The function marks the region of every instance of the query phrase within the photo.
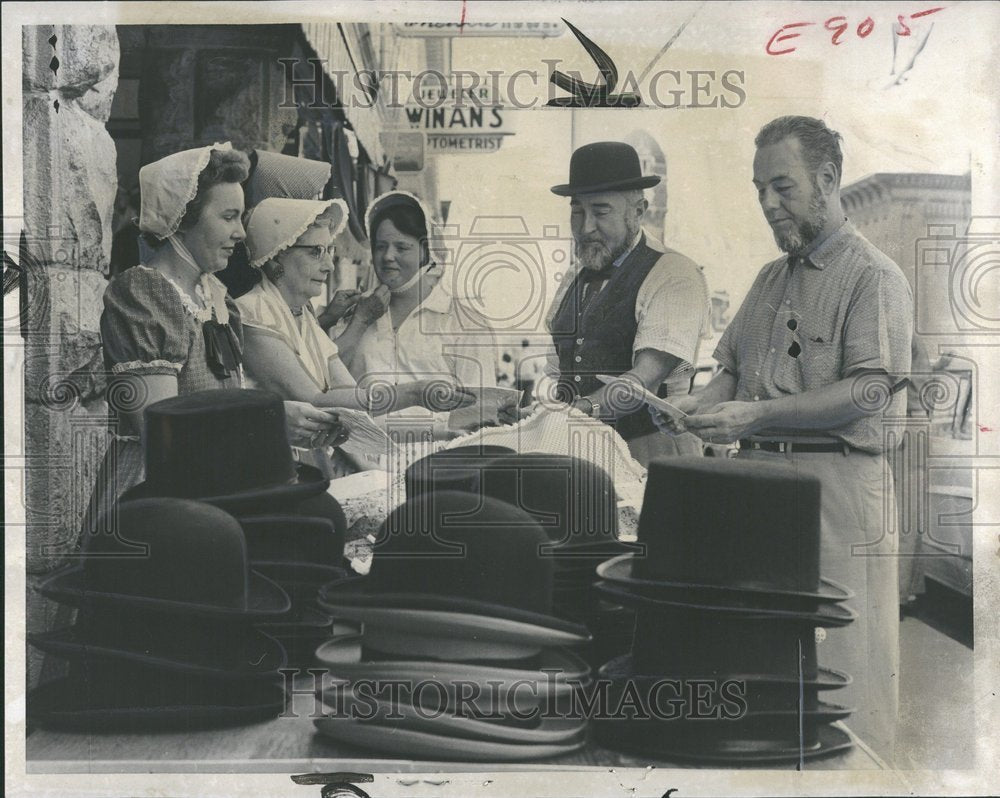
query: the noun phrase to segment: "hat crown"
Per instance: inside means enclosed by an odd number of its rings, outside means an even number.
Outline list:
[[[441,490],[411,499],[391,513],[383,525],[375,545],[375,554],[365,587],[371,594],[388,593],[430,594],[479,601],[544,614],[551,611],[553,568],[552,560],[540,557],[540,550],[549,540],[531,515],[487,496],[479,499],[481,511],[475,520],[463,519],[468,510],[468,494]],[[454,544],[462,546],[464,551],[454,551]]]
[[[553,192],[562,196],[607,191],[621,191],[650,188],[660,182],[660,177],[655,175],[643,175],[640,160],[635,148],[624,142],[604,141],[583,145],[574,151],[570,160],[570,183],[551,188]]]
[[[786,591],[817,592],[819,583],[820,484],[817,479],[801,474],[789,466],[757,462],[693,457],[682,457],[654,461],[650,466],[638,531],[639,542],[646,545],[646,554],[633,562],[633,577],[703,585]]]
[[[249,564],[243,532],[239,522],[225,511],[201,502],[170,498],[148,498],[123,503],[117,506],[117,534],[93,534],[85,539],[86,556],[83,567],[87,589],[97,592],[238,610],[248,607]]]
[[[295,477],[294,465],[286,431],[283,401],[274,394],[261,390],[217,389],[176,396],[150,405],[146,410],[146,473],[148,487],[157,494],[182,498],[197,498],[221,496],[287,483]]]
[[[345,540],[345,529],[335,529],[334,523],[328,518],[287,515],[272,515],[240,518],[251,562],[290,563],[303,563],[332,566],[340,566],[343,555]]]

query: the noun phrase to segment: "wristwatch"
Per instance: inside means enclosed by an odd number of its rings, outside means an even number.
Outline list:
[[[571,406],[575,409],[579,410],[592,418],[598,418],[600,414],[600,405],[586,396],[582,396],[575,399]]]

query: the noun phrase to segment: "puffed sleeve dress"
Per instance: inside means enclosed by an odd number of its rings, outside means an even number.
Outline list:
[[[101,319],[101,336],[108,381],[109,426],[110,440],[104,460],[98,472],[88,511],[84,518],[83,531],[96,530],[104,513],[124,491],[143,480],[144,474],[144,452],[137,430],[132,427],[128,418],[117,413],[141,407],[145,400],[141,380],[121,380],[120,375],[175,375],[179,395],[210,389],[243,387],[242,367],[225,369],[211,357],[212,346],[206,324],[232,341],[232,349],[238,353],[242,344],[242,327],[236,305],[227,296],[226,305],[229,311],[228,330],[212,321],[212,312],[198,299],[187,294],[175,283],[156,269],[138,265],[113,278],[104,293],[104,309]]]

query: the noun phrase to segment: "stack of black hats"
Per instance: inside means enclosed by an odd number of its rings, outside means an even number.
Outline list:
[[[207,390],[158,402],[146,409],[146,481],[125,492],[122,502],[149,495],[194,498],[225,510],[242,523],[252,566],[281,585],[292,598],[292,610],[286,617],[262,627],[286,646],[290,668],[310,666],[316,645],[331,634],[333,619],[316,606],[317,590],[323,583],[346,576],[343,557],[347,521],[338,502],[326,492],[329,483],[315,467],[294,462],[285,429],[284,404],[278,396],[263,390]]]
[[[61,570],[39,588],[48,598],[79,608],[73,627],[30,636],[30,642],[43,651],[69,660],[69,675],[40,686],[28,694],[28,718],[42,726],[97,732],[115,729],[189,728],[250,722],[276,716],[283,710],[285,694],[279,669],[286,666],[286,651],[278,641],[260,631],[254,624],[283,617],[290,609],[289,597],[278,585],[251,569],[241,526],[231,515],[211,505],[183,499],[148,498],[119,505],[114,534],[88,535],[80,564]]]
[[[618,498],[609,474],[583,458],[539,453],[524,454],[481,452],[469,447],[459,450],[445,450],[422,459],[406,470],[407,497],[423,495],[432,485],[466,493],[468,506],[463,514],[470,522],[478,518],[481,497],[490,497],[526,512],[546,533],[548,539],[537,554],[553,563],[553,614],[587,626],[594,638],[582,653],[594,667],[614,656],[629,651],[635,611],[620,602],[602,596],[593,587],[596,566],[607,558],[636,550],[638,546],[618,540]]]
[[[575,693],[589,683],[589,666],[568,648],[586,645],[590,636],[583,626],[552,614],[553,562],[537,555],[549,538],[529,514],[489,497],[480,497],[475,518],[468,517],[469,493],[433,489],[410,498],[387,518],[375,543],[371,571],[366,577],[327,584],[321,591],[320,604],[333,614],[363,625],[360,634],[334,637],[318,649],[317,657],[331,675],[321,692],[328,716],[315,722],[321,735],[388,754],[443,760],[517,761],[556,756],[577,749],[585,743],[586,717],[569,717]]]
[[[31,637],[32,644],[70,660],[70,677],[42,687],[29,696],[29,715],[41,724],[86,728],[191,726],[234,722],[278,715],[284,704],[282,668],[299,664],[298,655],[329,635],[332,621],[314,605],[318,584],[342,576],[344,521],[339,505],[325,492],[330,483],[314,468],[295,464],[287,441],[283,400],[271,393],[253,390],[211,390],[166,399],[145,409],[146,480],[123,494],[112,515],[82,541],[81,559],[40,586],[49,597],[80,607],[74,627]],[[292,649],[292,660],[279,637]],[[272,578],[256,571],[258,563]]]
[[[640,517],[639,540],[646,551],[613,558],[598,567],[599,590],[637,610],[632,652],[606,662],[598,676],[610,684],[608,710],[594,726],[603,744],[661,758],[743,763],[796,762],[849,748],[849,735],[831,723],[846,718],[852,710],[820,699],[820,694],[849,684],[850,675],[817,665],[816,627],[841,627],[855,620],[857,614],[840,603],[852,596],[850,590],[820,576],[820,483],[786,465],[686,457],[652,462]],[[614,711],[624,700],[633,707],[624,713]]]

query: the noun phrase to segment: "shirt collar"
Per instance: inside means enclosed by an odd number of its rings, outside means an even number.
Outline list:
[[[813,242],[806,251],[799,254],[798,258],[817,269],[823,270],[833,257],[841,251],[846,241],[854,232],[854,227],[845,216],[838,227],[824,238]]]
[[[614,260],[612,264],[615,268],[619,267],[638,245],[642,239],[643,233],[641,227],[628,250]]]

